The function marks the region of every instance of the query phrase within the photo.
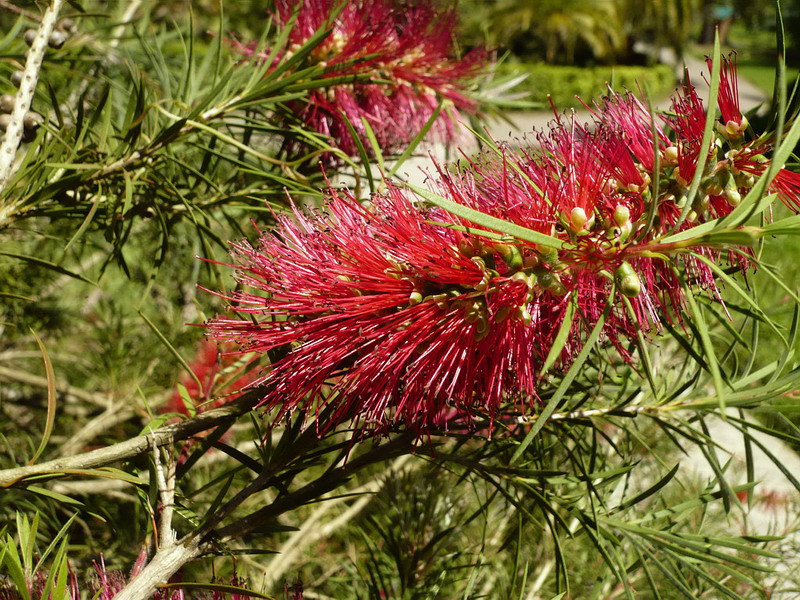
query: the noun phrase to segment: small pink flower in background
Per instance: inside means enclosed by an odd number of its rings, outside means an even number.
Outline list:
[[[282,58],[288,57],[305,43],[317,31],[330,27],[331,33],[312,51],[309,61],[325,68],[323,77],[331,79],[346,76],[368,78],[339,83],[311,91],[305,102],[295,104],[299,118],[315,131],[331,137],[337,147],[350,156],[357,156],[357,148],[347,124],[352,125],[369,148],[362,118],[368,122],[382,151],[387,154],[403,150],[432,116],[441,99],[445,104],[432,130],[442,139],[449,142],[455,138],[459,111],[474,112],[478,105],[467,93],[468,84],[484,67],[487,56],[484,50],[473,50],[460,59],[455,56],[454,28],[458,20],[454,2],[409,2],[402,0],[350,0],[338,14],[334,16],[341,5],[337,0],[276,0],[275,19],[283,27],[297,14]],[[252,56],[256,46],[234,42],[234,47],[243,54]]]
[[[93,563],[93,572],[85,577],[79,577],[68,563],[65,600],[79,600],[83,598],[91,598],[97,600],[111,600],[144,568],[147,558],[147,547],[140,554],[131,572],[127,575],[121,571],[107,569],[103,556]],[[152,596],[152,600],[244,600],[253,596],[237,593],[223,593],[217,590],[192,590],[189,583],[186,588],[163,587],[156,590]],[[49,574],[46,568],[41,567],[31,576],[27,585],[29,597],[33,599],[45,598],[46,586]],[[21,600],[22,596],[11,581],[0,579],[0,600]],[[235,575],[224,583],[238,587],[244,587],[247,583]],[[47,598],[53,597],[52,589],[50,589]]]
[[[221,406],[238,398],[257,377],[255,372],[239,354],[230,352],[235,347],[221,348],[213,341],[203,340],[199,344],[196,356],[189,366],[196,377],[184,372],[179,382],[185,390],[184,395],[176,386],[161,412],[190,416],[193,412],[200,413]],[[179,464],[185,461],[190,451],[199,440],[211,432],[200,432],[185,442],[178,459]]]
[[[240,356],[227,353],[214,342],[203,340],[199,345],[195,358],[189,365],[196,378],[186,373],[180,378],[180,384],[185,388],[188,398],[197,412],[203,412],[208,409],[218,407],[239,397],[242,391],[256,376],[246,370],[247,365],[242,362]],[[190,415],[190,410],[177,387],[172,393],[164,408],[164,412],[176,413],[186,415]],[[198,386],[198,379],[202,386]]]
[[[304,595],[304,588],[303,583],[299,581],[294,584],[285,583],[284,588],[284,600],[303,600],[305,596]]]
[[[90,592],[89,597],[98,600],[111,600],[144,568],[147,558],[147,548],[144,548],[129,575],[119,571],[107,569],[103,558],[93,564],[95,572],[89,583],[88,587]],[[201,590],[192,588],[192,584],[187,582],[186,588],[174,587],[161,587],[154,592],[151,600],[247,600],[253,596],[236,592],[228,592],[224,593],[218,590]],[[215,577],[210,583],[220,583],[241,588],[246,588],[247,582],[234,574],[228,579],[222,582]],[[180,575],[174,575],[170,581],[179,584],[183,582],[174,581]],[[80,598],[79,593],[73,600]]]

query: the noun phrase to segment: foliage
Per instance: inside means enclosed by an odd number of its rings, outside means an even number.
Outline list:
[[[627,64],[635,60],[637,42],[646,45],[651,51],[663,47],[673,48],[679,57],[698,23],[702,3],[697,0],[610,0],[594,1],[582,0],[529,2],[524,0],[471,0],[468,4],[471,17],[467,31],[476,38],[482,34],[490,45],[512,50],[518,56],[538,56],[550,64]]]
[[[379,125],[396,126],[389,118],[351,122],[345,111],[336,115],[353,147],[301,117],[341,90],[370,106],[355,86],[377,86],[386,101],[397,93],[399,63],[363,70],[361,54],[334,73],[316,51],[342,42],[325,25],[288,43],[295,21],[278,22],[250,3],[199,3],[195,11],[177,3],[74,0],[64,5],[58,18],[31,4],[0,2],[5,36],[0,42],[0,85],[11,94],[17,70],[38,78],[31,108],[42,116],[40,126],[24,128],[16,162],[0,190],[0,516],[0,597],[110,597],[120,583],[120,598],[171,597],[179,585],[190,598],[261,593],[268,597],[405,598],[555,597],[758,598],[791,585],[770,572],[781,563],[782,539],[748,523],[747,510],[765,501],[759,485],[765,464],[774,464],[797,490],[797,475],[781,463],[773,443],[800,444],[796,425],[800,307],[795,275],[781,262],[800,230],[798,217],[781,212],[768,188],[791,179],[800,127],[780,97],[770,135],[755,138],[740,115],[731,115],[730,89],[722,81],[720,124],[713,109],[697,119],[698,140],[665,138],[665,148],[641,147],[638,162],[669,159],[672,146],[684,164],[653,165],[654,181],[645,183],[641,170],[616,174],[616,193],[628,198],[686,192],[677,214],[684,231],[663,231],[654,214],[634,214],[654,237],[645,260],[675,265],[675,305],[654,315],[660,334],[626,328],[616,338],[610,324],[630,322],[627,312],[592,311],[576,302],[547,343],[536,349],[543,359],[524,412],[513,388],[495,396],[498,410],[438,423],[423,432],[391,420],[372,438],[325,402],[281,414],[254,410],[270,389],[233,389],[263,375],[304,341],[295,339],[258,352],[208,355],[199,324],[226,310],[222,296],[243,297],[258,287],[230,277],[227,240],[271,240],[276,264],[315,235],[330,256],[333,224],[320,199],[331,195],[327,181],[348,183],[352,209],[373,224],[390,188],[413,198],[427,226],[467,239],[480,230],[482,272],[490,281],[512,264],[535,292],[556,295],[549,264],[515,264],[513,247],[538,260],[554,244],[568,252],[590,233],[622,231],[632,220],[602,221],[615,206],[595,210],[550,212],[547,232],[483,207],[444,199],[441,188],[391,187],[379,174],[403,173],[404,160],[427,149],[422,140],[451,106],[441,92],[423,120],[412,114],[403,146],[383,147]],[[459,186],[518,183],[529,206],[539,185],[554,198],[561,178],[531,180],[538,166],[575,166],[557,152],[520,154],[476,133],[486,163],[440,167],[439,185],[459,179]],[[553,16],[554,49],[599,40],[616,48],[618,33]],[[488,84],[480,76],[449,81],[484,115],[506,102],[487,87],[514,80],[505,75]],[[631,278],[593,272],[597,298],[613,298],[618,311],[637,306]],[[297,285],[310,314],[276,321],[275,332],[308,325],[337,308]],[[64,45],[47,49],[41,66],[27,67],[27,28]],[[754,173],[746,185],[717,190],[715,177],[744,165]],[[766,158],[726,162],[713,140],[732,150],[757,147]],[[353,365],[345,361],[315,390],[326,400]],[[384,261],[404,245],[386,238],[391,221],[365,239],[385,241]],[[491,163],[511,169],[510,176],[485,181],[474,169]],[[357,277],[373,272],[364,258],[351,279],[322,283],[358,289]],[[306,0],[323,8],[342,36],[348,32],[331,2]],[[713,474],[701,481],[684,467],[690,453]],[[738,433],[735,449],[714,437],[721,422]],[[614,86],[635,88],[626,71],[614,69]],[[542,78],[524,85],[559,93],[555,81]],[[395,264],[377,275],[406,285]],[[459,245],[419,257],[429,266]],[[711,96],[721,84],[717,49]],[[706,193],[729,202],[704,209]],[[739,260],[759,270],[745,279]],[[463,55],[455,45],[447,53],[456,65]],[[582,93],[588,99],[605,89],[597,84]],[[234,35],[256,58],[237,52]],[[700,159],[695,178],[683,166]],[[332,264],[304,264],[324,274]],[[682,104],[664,118],[680,121]],[[403,93],[431,91],[403,84]],[[710,273],[698,283],[685,273]],[[366,334],[341,327],[338,336]],[[277,277],[261,282],[278,290]],[[268,293],[257,307],[277,299]]]
[[[590,104],[592,99],[604,94],[608,85],[617,90],[630,90],[635,91],[640,87],[646,87],[651,97],[655,99],[667,96],[674,88],[675,78],[673,69],[667,65],[658,65],[651,67],[627,66],[601,67],[583,67],[505,62],[498,66],[498,72],[502,74],[526,75],[524,79],[515,87],[515,91],[527,93],[527,99],[544,107],[550,106],[548,96],[559,110],[567,108],[579,108],[583,106],[581,100]]]

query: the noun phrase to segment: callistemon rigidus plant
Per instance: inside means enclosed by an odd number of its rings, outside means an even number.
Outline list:
[[[441,101],[442,109],[431,130],[445,141],[453,140],[459,111],[475,112],[477,104],[466,92],[470,82],[486,64],[486,53],[480,49],[471,51],[461,58],[456,57],[454,36],[457,17],[454,2],[411,2],[400,0],[354,0],[343,4],[335,0],[276,0],[274,15],[280,26],[292,24],[285,50],[277,56],[277,61],[288,59],[318,31],[329,29],[330,33],[312,50],[303,66],[322,65],[326,79],[353,78],[311,91],[305,102],[296,104],[300,119],[311,129],[331,137],[338,148],[352,157],[359,153],[349,127],[354,128],[363,140],[367,140],[365,120],[373,132],[383,153],[402,151],[432,117]],[[257,45],[234,42],[234,46],[245,55],[253,56]],[[269,48],[258,57],[265,60],[273,49]]]
[[[249,319],[217,318],[208,325],[217,339],[238,342],[244,351],[264,352],[281,347],[289,351],[256,382],[267,385],[263,404],[282,415],[298,409],[309,413],[329,406],[322,429],[349,421],[362,431],[380,432],[398,423],[421,432],[497,417],[502,409],[535,412],[538,389],[548,369],[565,370],[593,336],[614,348],[625,362],[635,360],[629,349],[641,331],[655,336],[665,322],[681,325],[691,293],[700,290],[721,302],[714,278],[721,262],[740,270],[750,266],[748,246],[763,230],[735,225],[724,231],[694,228],[732,213],[768,165],[765,155],[774,140],[748,138],[746,121],[735,104],[735,68],[730,58],[723,61],[720,101],[723,119],[706,148],[702,143],[706,118],[703,103],[689,82],[675,95],[671,112],[656,123],[634,94],[612,95],[594,105],[592,125],[558,117],[549,132],[537,134],[537,144],[519,153],[500,151],[461,168],[439,169],[439,179],[424,196],[439,206],[430,208],[410,192],[388,183],[385,192],[364,203],[347,191],[329,189],[325,210],[280,217],[276,232],[263,234],[256,248],[245,241],[232,244],[238,279],[245,289],[228,296]],[[800,177],[781,168],[770,185],[790,207],[800,205]],[[475,214],[518,228],[520,236],[499,235]],[[689,191],[698,168],[703,168],[695,194]]]

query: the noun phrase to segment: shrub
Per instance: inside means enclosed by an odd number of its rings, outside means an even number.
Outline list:
[[[675,75],[672,66],[660,64],[652,67],[619,65],[613,66],[579,67],[524,63],[504,63],[498,67],[499,75],[508,75],[515,73],[529,75],[514,90],[529,93],[529,100],[548,106],[549,95],[557,108],[582,107],[581,103],[576,96],[588,101],[602,93],[608,83],[617,90],[629,89],[634,90],[646,86],[652,98],[659,98],[668,94],[675,84]]]

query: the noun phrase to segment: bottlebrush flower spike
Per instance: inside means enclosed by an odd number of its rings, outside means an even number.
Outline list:
[[[544,349],[535,345],[540,329],[554,327],[544,316],[535,320],[527,309],[534,284],[527,275],[505,265],[504,259],[515,264],[512,248],[499,249],[444,227],[432,225],[401,189],[390,186],[386,196],[376,198],[368,211],[347,192],[331,191],[326,213],[302,214],[295,210],[295,220],[281,218],[277,234],[265,234],[255,249],[245,242],[232,245],[240,283],[257,291],[233,293],[230,297],[240,311],[257,316],[259,321],[218,318],[209,324],[215,338],[239,342],[244,350],[262,352],[291,343],[291,351],[257,382],[272,387],[263,403],[283,415],[296,409],[320,411],[326,404],[333,409],[325,428],[353,419],[366,429],[380,431],[399,421],[419,431],[444,425],[455,415],[493,414],[510,398],[526,405],[535,400],[536,365],[541,362]]]
[[[657,334],[665,322],[682,325],[688,284],[721,301],[711,265],[725,261],[739,269],[748,267],[746,244],[753,242],[753,231],[727,232],[731,242],[709,244],[702,236],[663,242],[666,236],[730,214],[768,166],[763,142],[758,145],[721,133],[710,147],[698,192],[688,207],[688,183],[697,168],[706,111],[695,89],[688,82],[673,102],[674,114],[663,119],[675,136],[653,126],[635,95],[613,96],[593,107],[594,127],[558,116],[549,132],[537,134],[538,145],[518,152],[491,153],[456,168],[439,168],[433,190],[451,201],[553,238],[549,247],[507,238],[437,208],[425,209],[406,192],[387,182],[387,192],[363,206],[348,192],[329,190],[325,211],[280,218],[276,232],[263,234],[256,248],[243,241],[232,245],[238,279],[246,290],[227,296],[248,319],[217,318],[208,325],[218,340],[239,343],[243,351],[264,352],[281,347],[289,352],[258,379],[269,388],[263,404],[281,416],[296,410],[326,416],[317,422],[321,432],[349,421],[362,431],[380,432],[401,423],[420,433],[479,418],[492,418],[509,405],[521,411],[534,409],[543,365],[568,315],[574,313],[554,369],[568,369],[603,316],[601,338],[625,361],[633,361],[629,349],[640,333]],[[781,169],[772,187],[798,205],[799,177]],[[654,172],[657,152],[660,173]]]
[[[705,111],[702,100],[698,94],[696,88],[692,85],[687,71],[685,75],[685,83],[676,93],[672,100],[672,116],[662,116],[663,121],[676,133],[677,138],[674,159],[677,164],[677,169],[671,174],[681,186],[688,188],[695,174],[701,150],[701,146],[705,125]]]
[[[722,57],[720,69],[720,89],[718,103],[721,115],[721,122],[717,124],[717,131],[731,148],[725,155],[726,160],[717,163],[718,170],[726,180],[726,190],[723,194],[727,200],[736,203],[741,199],[742,193],[752,186],[754,178],[763,174],[770,163],[766,157],[773,149],[774,139],[765,141],[763,137],[748,141],[743,140],[749,124],[739,105],[738,80],[735,52],[731,52],[727,57]],[[781,167],[770,184],[770,191],[777,194],[784,204],[795,212],[800,212],[800,175]],[[711,67],[711,60],[707,59],[709,70]]]
[[[458,111],[474,112],[478,104],[465,92],[470,81],[479,73],[486,61],[486,52],[477,48],[460,59],[454,56],[454,29],[457,22],[457,13],[453,2],[402,2],[395,0],[349,0],[341,11],[339,0],[276,0],[275,15],[279,25],[286,26],[297,12],[283,58],[298,50],[317,30],[330,28],[331,32],[312,52],[308,60],[325,68],[324,78],[348,76],[368,76],[370,80],[333,84],[325,88],[311,91],[305,103],[297,105],[299,116],[313,130],[332,137],[336,146],[350,156],[357,156],[357,147],[348,128],[348,121],[363,139],[367,139],[362,119],[367,120],[384,154],[403,150],[432,116],[441,99],[445,104],[432,129],[442,140],[451,141],[455,138]],[[252,56],[256,46],[233,43],[239,52]]]

